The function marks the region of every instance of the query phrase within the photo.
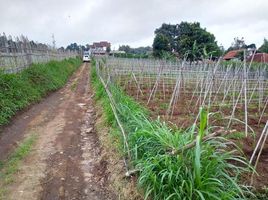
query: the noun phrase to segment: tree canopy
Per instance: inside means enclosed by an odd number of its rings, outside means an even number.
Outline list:
[[[120,51],[124,51],[128,54],[135,54],[139,55],[143,54],[143,55],[145,54],[149,54],[152,50],[152,48],[150,46],[144,47],[133,48],[128,45],[121,45],[123,46],[119,46],[118,50]]]
[[[215,36],[204,28],[200,28],[200,23],[196,22],[192,23],[186,22],[182,22],[179,24],[164,24],[159,28],[155,30],[155,36],[153,44],[154,55],[159,57],[164,52],[170,52],[176,54],[182,58],[186,56],[189,61],[198,60],[203,58],[212,56],[216,57],[221,56],[222,52],[215,40]]]
[[[263,53],[268,53],[268,41],[265,37],[264,40],[264,41],[260,48],[258,50]]]
[[[79,45],[76,43],[72,43],[66,47],[67,50],[76,51],[84,51],[89,50],[89,48],[83,45]]]
[[[256,45],[254,43],[247,45],[245,42],[244,38],[242,37],[241,39],[237,37],[235,37],[233,42],[231,46],[225,51],[228,52],[232,50],[248,49],[256,49]]]
[[[153,46],[153,52],[154,56],[158,57],[162,57],[161,56],[164,52],[168,52],[173,50],[171,44],[170,38],[166,35],[162,33],[158,33],[154,39]]]
[[[121,45],[123,46],[119,46],[118,50],[121,51],[125,51],[126,53],[130,53],[131,49],[132,48],[128,45]]]

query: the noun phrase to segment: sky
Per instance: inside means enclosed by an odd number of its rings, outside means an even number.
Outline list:
[[[112,49],[117,49],[119,45],[127,44],[133,47],[146,46],[151,46],[153,42],[154,34],[155,29],[161,26],[162,23],[178,24],[182,21],[194,22],[199,21],[202,27],[215,35],[218,45],[223,45],[226,49],[230,46],[235,37],[244,37],[246,44],[255,43],[258,47],[262,44],[265,37],[268,38],[268,0],[0,0],[0,31],[12,36],[18,36],[22,34],[32,40],[48,44],[52,44],[52,34],[54,34],[57,47],[66,46],[71,43],[86,44],[99,41],[108,41],[112,43]]]

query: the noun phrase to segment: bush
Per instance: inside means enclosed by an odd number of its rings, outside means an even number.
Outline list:
[[[71,58],[71,59],[60,61],[52,61],[48,63],[44,64],[34,64],[28,68],[16,74],[5,74],[2,72],[0,72],[0,126],[8,123],[11,117],[18,111],[26,107],[35,102],[40,101],[42,97],[43,97],[50,92],[56,90],[64,85],[68,79],[68,78],[77,68],[81,63],[80,59],[76,58]]]

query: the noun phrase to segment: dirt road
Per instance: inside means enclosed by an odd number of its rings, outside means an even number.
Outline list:
[[[37,140],[31,152],[20,166],[19,173],[16,177],[15,182],[10,185],[7,189],[7,199],[26,200],[40,199],[44,200],[65,199],[88,199],[95,200],[118,199],[115,193],[109,190],[108,183],[109,174],[106,169],[107,161],[101,157],[101,150],[100,143],[96,134],[94,126],[96,117],[92,102],[92,96],[89,84],[89,64],[83,64],[73,76],[64,88],[50,95],[40,103],[31,107],[28,111],[23,112],[14,118],[10,125],[1,130],[0,141],[0,160],[4,160],[7,156],[16,146],[18,142],[28,135],[33,134],[37,135]]]

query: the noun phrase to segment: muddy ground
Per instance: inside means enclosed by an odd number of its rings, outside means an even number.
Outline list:
[[[102,148],[98,136],[95,131],[96,111],[93,106],[92,93],[89,82],[89,64],[83,64],[71,78],[65,87],[56,92],[51,94],[39,103],[22,112],[15,117],[8,126],[2,128],[0,135],[0,160],[4,161],[13,150],[17,147],[18,143],[28,136],[34,134],[38,137],[30,154],[20,165],[19,170],[14,182],[8,186],[6,194],[6,199],[26,200],[43,199],[41,200],[72,199],[84,199],[97,200],[118,199],[118,194],[111,190],[109,179],[110,173],[107,169],[108,162],[102,155]]]

